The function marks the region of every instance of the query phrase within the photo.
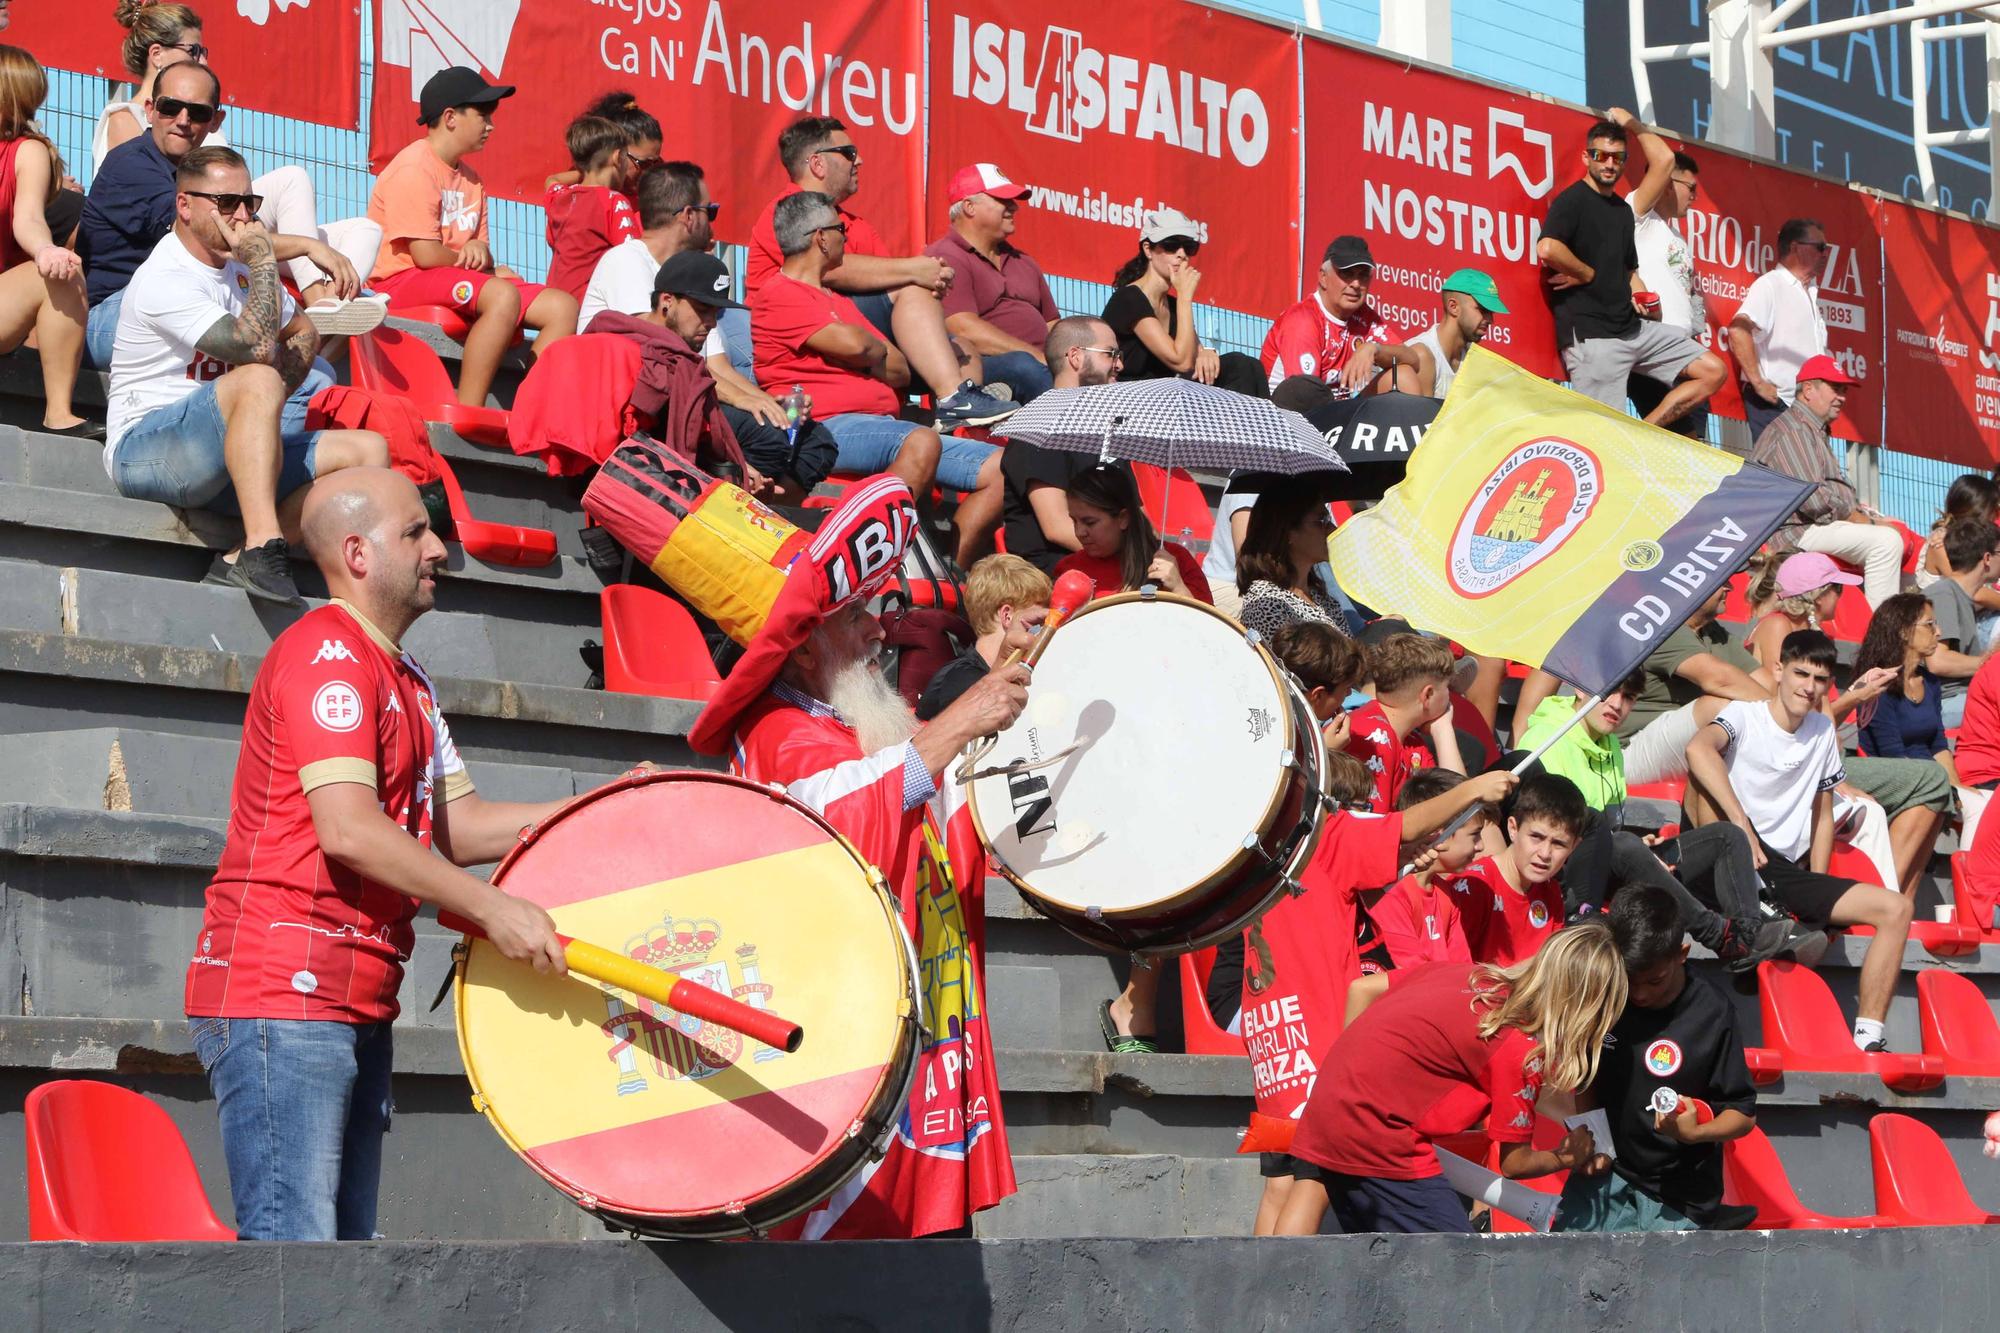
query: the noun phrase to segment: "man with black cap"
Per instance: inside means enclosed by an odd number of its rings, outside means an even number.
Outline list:
[[[1334,239],[1324,252],[1316,290],[1278,316],[1262,345],[1260,356],[1274,392],[1287,378],[1305,381],[1287,393],[1300,401],[1329,396],[1315,386],[1323,386],[1337,399],[1397,389],[1417,393],[1421,361],[1416,350],[1401,345],[1401,340],[1368,299],[1375,266],[1365,238],[1345,234]]]
[[[503,354],[523,325],[538,331],[534,352],[575,331],[578,303],[568,292],[520,281],[519,276],[495,264],[488,242],[488,226],[482,182],[463,159],[483,146],[493,129],[497,104],[517,91],[511,86],[490,85],[472,69],[452,66],[434,75],[422,89],[419,121],[428,132],[396,155],[380,175],[370,197],[368,216],[383,228],[384,243],[369,285],[389,295],[392,306],[442,305],[454,309],[472,324],[464,339],[458,394],[460,404],[483,407]]]

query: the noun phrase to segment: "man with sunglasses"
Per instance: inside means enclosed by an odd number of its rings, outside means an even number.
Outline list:
[[[931,255],[893,257],[874,226],[845,207],[859,188],[861,155],[842,122],[829,116],[809,116],[789,126],[778,138],[779,156],[792,185],[778,197],[797,191],[819,192],[830,200],[844,231],[844,258],[826,277],[826,287],[851,299],[875,330],[907,360],[913,378],[929,388],[935,404],[935,425],[939,431],[994,423],[1010,415],[1017,406],[981,390],[986,381],[979,354],[949,335],[941,302],[956,278],[955,269]],[[776,199],[752,222],[745,290],[753,297],[779,271],[785,260],[774,225]]]
[[[1819,281],[1826,267],[1830,248],[1820,222],[1807,218],[1792,218],[1783,223],[1776,241],[1777,265],[1753,281],[1729,327],[1729,347],[1736,361],[1747,420],[1753,439],[1794,403],[1802,364],[1827,352],[1826,326],[1819,304]]]
[[[472,324],[463,341],[457,401],[483,407],[503,356],[523,326],[538,331],[531,351],[537,355],[576,329],[578,300],[567,291],[525,281],[496,263],[490,248],[484,183],[463,160],[483,146],[495,127],[496,107],[516,89],[491,84],[469,67],[449,67],[430,77],[421,92],[419,121],[427,132],[398,153],[382,171],[370,196],[368,216],[383,228],[384,240],[370,283],[398,306],[439,305],[453,309]]]
[[[1536,252],[1550,290],[1560,352],[1573,389],[1617,410],[1625,408],[1628,378],[1637,374],[1671,387],[1644,420],[1665,427],[1706,401],[1725,382],[1726,364],[1682,332],[1654,321],[1649,303],[1642,302],[1634,211],[1616,189],[1627,163],[1627,131],[1640,123],[1628,110],[1612,107],[1606,119],[1594,123],[1587,132],[1583,177],[1554,198],[1544,222]]]
[[[1077,476],[1098,464],[1097,454],[1048,448],[1018,439],[1001,451],[1000,467],[1003,480],[1002,521],[1007,552],[1024,558],[1049,575],[1063,557],[1082,548],[1068,512],[1067,489]],[[1052,373],[1052,388],[1070,388],[1114,383],[1120,378],[1122,360],[1115,333],[1104,320],[1091,316],[1068,316],[1054,323],[1044,344],[1044,358]]]
[[[222,96],[219,78],[206,66],[189,59],[164,68],[156,77],[153,97],[144,108],[149,131],[116,146],[99,162],[78,228],[78,250],[83,258],[90,311],[86,322],[86,357],[98,369],[109,369],[123,294],[136,271],[175,225],[177,209],[176,167],[188,153],[202,146],[220,120]],[[272,234],[269,239],[280,261],[307,259],[327,273],[354,271],[348,261],[317,238]]]
[[[1050,369],[1042,360],[1049,331],[1060,315],[1044,273],[1036,261],[1011,243],[1019,206],[1029,189],[1010,180],[992,163],[977,163],[955,171],[948,184],[949,229],[924,252],[950,267],[956,277],[942,300],[946,326],[954,337],[981,353],[987,382],[1008,384],[1015,402],[1025,404],[1051,386]]]
[[[255,214],[258,202],[243,158],[226,147],[202,147],[184,154],[177,169],[176,221],[126,286],[110,365],[105,466],[120,494],[183,508],[204,508],[241,515],[245,537],[238,550],[218,557],[205,581],[241,588],[258,600],[295,605],[301,601],[289,571],[288,539],[298,540],[300,512],[313,479],[343,468],[387,466],[387,444],[375,432],[305,428],[318,334],[280,285],[275,246]]]

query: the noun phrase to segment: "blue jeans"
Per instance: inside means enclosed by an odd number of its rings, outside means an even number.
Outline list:
[[[216,1099],[239,1236],[243,1240],[366,1240],[375,1236],[383,1136],[391,1119],[392,1024],[190,1017],[192,1040]]]
[[[111,365],[116,331],[124,293],[123,289],[88,309],[86,322],[85,363],[97,369],[108,371]]]
[[[175,403],[156,408],[128,428],[113,451],[112,479],[120,495],[185,508],[203,508],[226,514],[241,513],[226,465],[224,442],[227,430],[213,382],[208,382]],[[320,360],[282,406],[279,424],[283,456],[274,499],[280,501],[315,478],[315,448],[320,432],[305,429],[310,398],[334,380],[329,366]]]
[[[731,365],[747,379],[756,382],[750,312],[746,309],[724,308],[718,320],[718,327],[723,336]]]
[[[989,386],[997,382],[1005,383],[1013,390],[1013,402],[1027,403],[1052,387],[1052,374],[1045,365],[1027,352],[1014,351],[983,355],[984,380]]]
[[[822,422],[840,447],[835,466],[839,472],[869,475],[888,469],[903,443],[912,432],[926,428],[895,417],[864,413],[848,413],[832,416]],[[944,487],[962,492],[977,489],[979,471],[987,459],[999,451],[996,446],[947,434],[941,436],[941,451],[935,478]]]

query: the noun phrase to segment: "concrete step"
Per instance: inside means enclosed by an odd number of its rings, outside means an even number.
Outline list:
[[[73,567],[52,571],[45,565],[0,559],[0,585],[33,588],[59,608],[62,632],[84,638],[185,648],[207,647],[262,656],[279,634],[326,601],[312,598],[302,607],[275,606],[245,596],[239,589],[142,575]],[[430,675],[581,687],[590,673],[577,651],[586,638],[601,637],[595,625],[554,625],[528,620],[437,608],[415,622],[403,644]]]

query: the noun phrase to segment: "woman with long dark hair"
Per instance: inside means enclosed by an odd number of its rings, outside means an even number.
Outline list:
[[[1245,538],[1237,554],[1236,579],[1241,598],[1240,623],[1267,638],[1286,625],[1307,621],[1327,623],[1347,634],[1353,632],[1342,607],[1317,577],[1316,566],[1327,558],[1326,542],[1334,526],[1323,495],[1313,486],[1295,485],[1260,494],[1251,512]]]
[[[1934,758],[1956,782],[1956,771],[1941,712],[1941,687],[1923,663],[1939,646],[1938,626],[1930,602],[1919,592],[1894,595],[1876,609],[1855,661],[1854,672],[1857,677],[1879,667],[1893,670],[1897,676],[1879,696],[1857,710],[1861,741],[1867,755],[1878,758]]]
[[[1203,275],[1192,263],[1201,249],[1200,226],[1174,208],[1163,208],[1146,215],[1137,253],[1116,272],[1113,292],[1100,315],[1116,335],[1123,363],[1119,378],[1124,381],[1179,376],[1261,397],[1269,397],[1267,376],[1257,358],[1240,353],[1219,353],[1200,344],[1194,313],[1195,296]]]
[[[1056,578],[1073,569],[1081,570],[1095,582],[1097,597],[1135,590],[1149,583],[1163,590],[1212,604],[1212,595],[1198,560],[1184,546],[1161,540],[1144,512],[1132,472],[1121,463],[1093,467],[1075,477],[1067,488],[1068,510],[1081,549],[1063,558],[1055,567]]]

